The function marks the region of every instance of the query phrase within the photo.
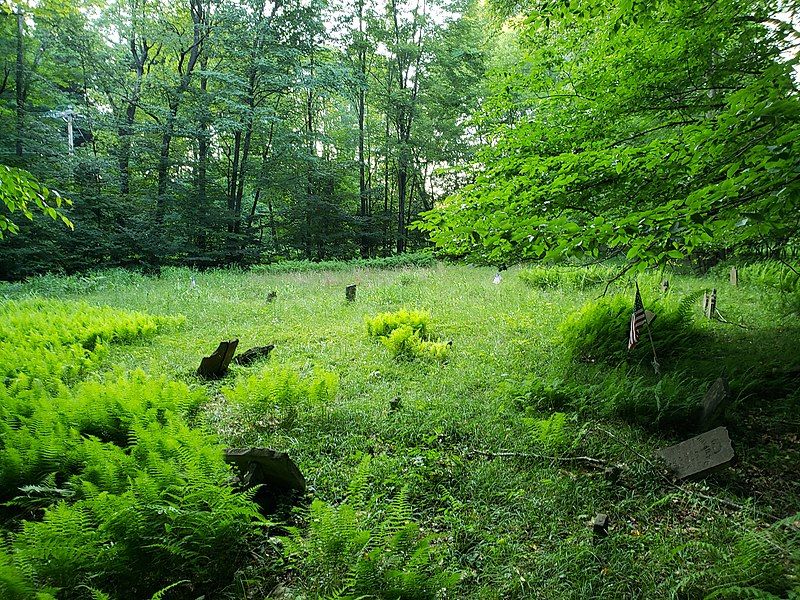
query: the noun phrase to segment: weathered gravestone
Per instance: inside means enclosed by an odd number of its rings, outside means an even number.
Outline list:
[[[735,266],[731,268],[730,275],[730,284],[733,286],[738,286],[738,271],[736,267]]]
[[[267,302],[271,302],[275,300],[277,296],[277,292],[275,291],[269,291],[266,298]]]
[[[273,343],[266,346],[259,346],[251,348],[235,357],[234,362],[239,365],[244,366],[248,366],[260,359],[268,357],[270,353],[274,348]]]
[[[258,485],[265,485],[284,491],[294,490],[304,492],[306,488],[306,482],[300,470],[285,452],[281,452],[266,448],[251,447],[253,448],[229,448],[225,450],[224,460],[237,468],[241,485],[246,488]]]
[[[700,422],[702,427],[707,427],[713,424],[723,413],[730,395],[729,385],[727,379],[723,376],[716,379],[704,396],[702,403],[702,414]]]
[[[356,284],[351,284],[346,287],[346,299],[350,302],[355,301],[356,297]]]
[[[220,342],[218,348],[209,356],[203,358],[197,372],[198,376],[208,379],[217,379],[222,377],[226,374],[231,361],[238,345],[238,339]]]
[[[660,284],[661,290],[664,293],[668,292],[669,288],[670,285],[668,280],[664,279]]]
[[[734,453],[726,427],[719,427],[712,430],[670,447],[659,450],[657,454],[662,458],[670,469],[681,479],[698,476],[703,476],[733,461]]]
[[[609,519],[608,515],[603,513],[598,513],[595,517],[593,523],[593,532],[595,536],[600,537],[605,537],[608,535]]]

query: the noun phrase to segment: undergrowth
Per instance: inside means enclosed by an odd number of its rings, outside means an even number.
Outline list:
[[[79,597],[81,589],[91,588],[118,598],[146,598],[180,579],[190,579],[195,593],[223,588],[242,563],[249,541],[257,535],[263,520],[248,494],[235,492],[228,484],[230,473],[217,438],[188,424],[206,395],[183,384],[140,372],[111,374],[100,380],[75,381],[99,363],[109,342],[132,342],[182,321],[56,301],[30,300],[1,306],[0,351],[5,376],[0,387],[0,500],[4,501],[2,516],[8,542],[0,560],[0,589],[5,597],[33,598],[57,589],[59,598]]]
[[[436,361],[442,361],[446,359],[450,349],[451,343],[439,341],[431,339],[430,324],[430,314],[424,311],[401,309],[395,312],[381,313],[371,318],[365,318],[369,336],[378,338],[390,352],[395,359],[410,360],[417,358],[430,359]]]

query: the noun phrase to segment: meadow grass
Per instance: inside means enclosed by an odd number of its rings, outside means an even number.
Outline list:
[[[310,496],[333,505],[353,501],[352,481],[357,478],[368,491],[358,502],[364,521],[376,527],[402,491],[422,532],[432,535],[438,569],[459,574],[457,586],[441,595],[456,598],[701,598],[716,590],[751,589],[780,595],[797,586],[798,530],[795,523],[774,525],[769,515],[786,518],[800,510],[800,450],[797,381],[790,371],[799,360],[797,319],[786,296],[754,285],[728,286],[726,277],[652,274],[640,278],[645,304],[661,296],[657,284],[664,275],[671,280],[670,296],[680,297],[704,288],[718,287],[718,307],[730,324],[701,319],[698,305],[694,325],[706,335],[693,348],[661,364],[673,390],[652,373],[646,351],[637,361],[612,364],[571,362],[557,327],[567,315],[602,294],[602,287],[530,287],[516,268],[504,273],[500,285],[492,284],[493,269],[438,264],[390,271],[358,268],[347,271],[260,272],[166,270],[159,279],[118,271],[68,278],[44,277],[21,284],[0,284],[0,296],[15,299],[35,294],[160,315],[186,315],[185,324],[148,340],[109,347],[104,372],[140,369],[207,389],[204,424],[233,446],[266,446],[289,452],[306,476]],[[656,449],[691,436],[694,428],[679,416],[666,427],[655,426],[647,409],[671,395],[696,400],[722,371],[730,377],[735,400],[726,417],[738,458],[736,467],[679,489],[669,484],[662,468],[650,461]],[[333,400],[308,405],[290,422],[275,424],[267,409],[228,402],[222,389],[266,368],[289,369],[309,378],[320,369],[338,375],[338,393]],[[454,342],[445,361],[394,360],[386,347],[368,335],[365,318],[400,309],[429,312],[429,335]],[[255,345],[276,344],[267,362],[247,368],[234,366],[222,382],[205,383],[194,376],[201,357],[212,352],[220,340],[237,337],[241,351]],[[520,456],[491,456],[499,451],[565,457],[587,455],[624,467],[617,482],[580,463]],[[316,597],[299,564],[286,570],[283,597]],[[588,524],[598,511],[610,514],[610,536],[599,542]],[[267,597],[256,576],[228,593],[232,597]],[[281,516],[302,529],[307,515],[302,509]],[[780,562],[780,576],[758,567],[759,561]],[[345,285],[358,284],[356,302],[345,301]],[[623,282],[616,290],[633,298],[631,286]],[[714,501],[716,496],[743,506],[742,510]],[[765,543],[742,541],[748,532]],[[401,398],[398,409],[389,409],[392,399]]]

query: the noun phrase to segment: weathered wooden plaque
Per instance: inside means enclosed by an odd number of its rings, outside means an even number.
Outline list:
[[[727,379],[723,376],[717,378],[706,393],[702,402],[703,410],[701,418],[701,426],[707,427],[713,424],[723,413],[730,395],[729,385]]]
[[[274,348],[274,344],[268,344],[270,345],[253,347],[238,355],[234,359],[235,363],[242,366],[248,366],[261,359],[268,357],[270,353]]]
[[[218,348],[209,356],[203,358],[197,372],[198,376],[208,379],[217,379],[222,377],[226,374],[238,344],[238,339],[220,342]]]
[[[678,478],[701,477],[733,461],[734,453],[726,427],[719,427],[712,430],[670,447],[659,450],[657,453]]]
[[[355,301],[356,297],[356,288],[357,288],[356,284],[351,284],[346,287],[346,299],[350,302]]]
[[[224,459],[228,463],[237,467],[241,475],[240,479],[245,488],[264,484],[286,490],[306,491],[306,481],[298,467],[289,457],[286,453],[266,448],[255,448],[232,448],[226,449]]]

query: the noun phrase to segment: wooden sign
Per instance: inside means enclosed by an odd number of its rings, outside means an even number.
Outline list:
[[[238,345],[238,339],[220,342],[218,348],[209,356],[203,358],[197,372],[198,376],[208,379],[219,379],[225,375]]]
[[[736,267],[735,266],[731,268],[730,275],[730,284],[733,286],[738,286],[738,271]]]
[[[356,284],[351,284],[346,287],[346,297],[347,301],[351,302],[355,301],[356,297]]]
[[[678,478],[701,477],[731,462],[735,456],[726,427],[717,427],[717,428],[670,447],[659,450],[657,453]]]

